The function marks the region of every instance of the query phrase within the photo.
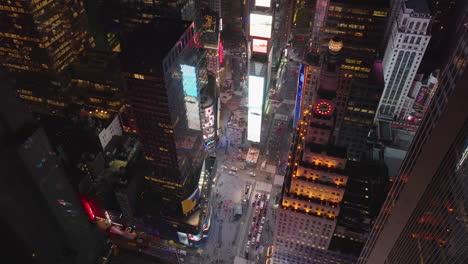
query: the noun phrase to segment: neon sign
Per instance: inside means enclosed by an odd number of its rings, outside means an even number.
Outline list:
[[[333,106],[330,102],[326,101],[321,101],[317,103],[315,107],[315,111],[317,114],[324,115],[329,115],[331,114],[333,110]]]

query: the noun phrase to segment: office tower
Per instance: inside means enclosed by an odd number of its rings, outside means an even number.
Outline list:
[[[465,209],[467,200],[466,195],[467,163],[468,111],[466,111],[466,100],[468,93],[467,51],[468,43],[468,1],[463,1],[457,6],[458,20],[453,24],[454,34],[447,42],[447,46],[452,52],[440,76],[439,84],[404,161],[375,223],[371,234],[360,256],[359,263],[464,263],[468,262],[467,242],[466,238],[468,233],[464,219],[466,219]]]
[[[5,230],[2,234],[7,241],[2,257],[5,262],[18,263],[85,263],[94,264],[100,256],[103,249],[103,238],[88,220],[79,200],[71,185],[62,165],[59,160],[59,156],[51,146],[43,128],[34,122],[31,116],[27,114],[2,76],[0,91],[0,138],[1,152],[0,165],[2,172],[0,179],[0,202],[3,213],[0,220]]]
[[[156,0],[152,1],[138,0],[133,1],[119,0],[106,0],[104,4],[106,7],[102,11],[111,13],[112,19],[111,25],[118,28],[122,33],[131,32],[141,25],[149,23],[155,19],[166,18],[181,19],[185,21],[193,21],[195,12],[194,0]],[[123,37],[122,41],[126,41],[126,37]]]
[[[323,27],[320,33],[319,40],[322,50],[326,51],[330,40],[335,36],[340,37],[344,45],[341,52],[344,59],[341,65],[342,69],[350,70],[358,74],[367,74],[370,72],[375,60],[379,55],[381,42],[383,37],[384,29],[388,14],[388,0],[375,0],[371,1],[365,0],[348,1],[344,0],[330,0],[328,6],[328,11],[326,19],[323,23]],[[315,14],[320,17],[319,21],[321,21],[322,14]]]
[[[119,60],[116,53],[110,51],[90,50],[82,55],[71,67],[71,73],[72,77],[69,84],[69,88],[68,92],[72,102],[81,106],[82,110],[80,114],[102,119],[112,119],[123,110],[123,104],[124,80],[122,76],[122,72]]]
[[[347,157],[345,149],[330,144],[330,138],[333,132],[337,77],[340,73],[340,69],[337,64],[339,49],[331,48],[321,70],[319,84],[312,92],[312,101],[298,125],[292,144],[288,164],[288,168],[276,220],[276,227],[274,240],[275,248],[274,259],[275,263],[307,263],[322,258],[322,253],[328,249],[337,222],[336,218],[340,213],[340,203],[343,198],[348,179],[346,172]]]
[[[350,161],[347,162],[348,181],[346,185],[346,189],[341,206],[340,215],[337,219],[337,225],[330,244],[329,251],[335,252],[335,256],[340,256],[349,260],[355,264],[371,230],[373,221],[377,216],[381,206],[386,196],[386,190],[388,182],[388,173],[387,166],[379,160],[364,159],[358,162]],[[329,257],[327,261],[333,261]]]
[[[383,62],[384,72],[385,88],[380,101],[377,116],[381,119],[387,119],[392,120],[401,117],[400,113],[404,103],[405,98],[408,93],[427,47],[430,37],[429,25],[431,21],[430,12],[425,1],[413,0],[407,0],[401,7],[400,13],[393,25],[393,29],[388,42]]]
[[[335,0],[327,1],[317,1],[316,11],[313,22],[322,25],[320,30],[314,27],[312,31],[312,52],[329,49],[330,45],[340,47],[341,58],[338,64],[341,69],[337,85],[336,112],[336,123],[332,138],[337,145],[348,148],[348,158],[358,160],[366,146],[365,142],[370,124],[368,119],[373,117],[375,110],[373,104],[381,91],[379,87],[379,73],[378,60],[381,55],[381,42],[384,36],[384,30],[389,8],[387,0],[377,1],[369,1],[363,0],[349,1]],[[333,38],[336,42],[330,42]],[[356,133],[350,132],[356,130]],[[362,107],[354,107],[359,105]]]
[[[445,50],[446,39],[450,31],[449,25],[456,11],[456,3],[461,0],[426,0],[426,1],[431,12],[431,18],[430,31],[431,39],[426,51],[427,56],[424,56],[420,67],[420,72],[428,73],[434,70],[434,65],[438,65],[442,64],[445,57],[449,55],[448,51]]]
[[[53,1],[42,0],[38,1],[27,0],[21,1],[13,1],[1,0],[0,5],[1,28],[0,55],[1,65],[11,71],[16,71],[57,73],[62,71],[75,60],[80,53],[87,47],[92,45],[93,41],[87,34],[87,20],[82,1],[63,0]]]
[[[122,57],[127,86],[127,97],[129,109],[136,121],[137,134],[140,140],[147,160],[154,168],[145,173],[144,187],[146,196],[141,195],[148,204],[144,209],[148,213],[154,214],[155,207],[154,202],[150,202],[150,195],[160,196],[153,199],[161,199],[165,203],[161,205],[167,215],[181,216],[189,214],[195,207],[198,193],[198,181],[205,156],[200,116],[200,90],[204,89],[207,84],[207,77],[205,52],[199,49],[195,42],[194,25],[171,19],[158,19],[141,27],[129,35]]]
[[[342,115],[338,115],[335,142],[337,145],[347,147],[348,151],[348,158],[354,160],[360,160],[363,155],[368,151],[367,137],[372,127],[379,102],[380,97],[384,88],[383,72],[382,67],[382,62],[376,60],[369,78],[351,78],[350,87],[342,97],[347,97],[341,102]]]
[[[60,74],[78,58],[85,49],[94,45],[93,40],[87,33],[87,18],[81,1],[62,0],[54,1],[0,1],[0,38],[0,60],[1,67],[10,72],[9,76],[16,80],[14,87],[20,97],[26,104],[31,111],[48,114],[61,114],[63,110],[70,103],[65,92],[67,84],[67,74]]]

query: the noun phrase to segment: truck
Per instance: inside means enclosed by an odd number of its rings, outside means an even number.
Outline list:
[[[240,204],[235,204],[234,207],[234,218],[235,220],[239,219],[242,215],[242,205]]]
[[[248,202],[250,193],[250,184],[246,184],[244,190],[243,200],[244,202]]]

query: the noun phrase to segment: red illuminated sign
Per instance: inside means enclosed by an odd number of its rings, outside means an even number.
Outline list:
[[[317,114],[324,115],[329,115],[331,114],[333,110],[333,106],[330,102],[326,101],[321,101],[317,103],[315,107],[315,111]]]
[[[219,50],[218,48],[219,56],[219,62],[221,65],[224,61],[223,52],[223,44],[220,40],[219,45]]]

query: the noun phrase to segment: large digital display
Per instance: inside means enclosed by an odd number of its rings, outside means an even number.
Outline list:
[[[196,130],[201,130],[200,117],[200,110],[198,98],[190,96],[185,96],[184,101],[185,99],[186,112],[188,124],[188,128]]]
[[[255,0],[255,6],[266,7],[270,7],[271,1],[272,0]]]
[[[271,38],[272,22],[272,15],[268,15],[252,14],[254,13],[250,14],[250,36],[253,36],[265,38]]]
[[[187,96],[198,97],[197,81],[196,68],[193,66],[186,65],[182,64],[181,67],[182,74],[183,80],[183,87],[184,91]]]
[[[247,140],[254,142],[260,142],[261,129],[262,115],[263,104],[264,82],[264,78],[257,76],[249,76],[248,85],[249,89],[248,96],[248,121]]]
[[[263,53],[267,53],[268,43],[268,41],[266,40],[253,38],[252,47],[252,51],[254,52]]]
[[[301,107],[302,96],[304,77],[304,64],[301,64],[300,67],[299,71],[299,75],[297,88],[296,103],[295,110],[294,123],[293,121],[294,127],[296,126],[300,115]]]
[[[249,141],[256,142],[260,142],[261,129],[261,125],[262,119],[261,115],[257,113],[249,112],[248,115],[248,120],[247,138]]]

